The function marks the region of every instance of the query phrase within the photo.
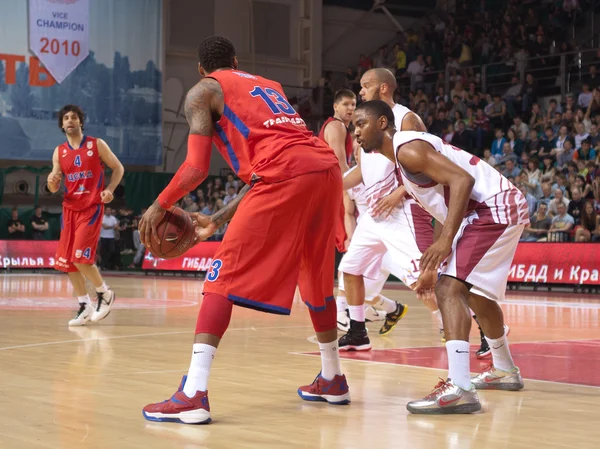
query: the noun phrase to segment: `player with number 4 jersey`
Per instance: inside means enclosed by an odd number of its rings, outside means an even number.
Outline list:
[[[147,420],[187,423],[208,423],[211,418],[207,392],[208,377],[216,349],[229,324],[233,304],[270,313],[286,315],[290,314],[297,284],[308,308],[322,353],[322,370],[312,384],[298,388],[298,394],[305,400],[347,404],[350,399],[346,380],[342,373],[337,348],[336,309],[333,293],[335,226],[342,204],[342,177],[337,158],[331,148],[314,136],[287,100],[279,83],[238,70],[234,47],[226,38],[214,36],[203,40],[199,48],[199,71],[204,78],[187,93],[185,104],[186,117],[190,126],[186,160],[167,187],[142,218],[139,232],[144,243],[157,238],[156,228],[169,208],[187,193],[195,189],[207,176],[213,142],[235,173],[247,184],[232,201],[214,215],[190,214],[195,222],[197,242],[208,238],[224,223],[231,220],[224,238],[215,255],[204,285],[204,298],[199,312],[190,370],[171,399],[144,407],[143,414]]]
[[[58,114],[59,127],[66,135],[67,141],[55,148],[52,160],[53,168],[48,178],[48,189],[53,192],[59,191],[61,181],[64,176],[64,186],[63,213],[61,219],[61,233],[56,255],[55,268],[68,274],[79,302],[79,309],[75,317],[69,321],[69,326],[79,326],[91,321],[99,321],[109,314],[115,298],[114,292],[106,286],[95,264],[96,254],[103,219],[104,203],[112,202],[114,190],[121,180],[124,170],[122,165],[103,140],[83,135],[83,128],[85,115],[79,107],[74,105],[65,105]],[[97,289],[97,302],[95,309],[91,304],[85,285],[86,277]],[[110,184],[105,187],[104,176],[105,164],[113,170]]]

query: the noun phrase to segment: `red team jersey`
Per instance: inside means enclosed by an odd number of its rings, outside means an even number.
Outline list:
[[[64,188],[63,211],[61,218],[61,231],[59,243],[56,254],[55,268],[60,271],[71,272],[78,271],[73,263],[86,264],[94,263],[102,223],[103,205],[100,198],[100,194],[104,188],[104,165],[99,156],[96,138],[84,136],[79,148],[72,148],[67,141],[58,147],[58,154],[60,167],[63,174]]]
[[[104,188],[104,166],[98,154],[97,139],[89,136],[84,136],[79,148],[72,148],[68,142],[65,142],[58,147],[60,167],[64,178],[64,193],[63,206],[74,211],[80,211],[95,205],[101,204],[100,194]]]
[[[346,131],[345,147],[346,153],[346,162],[350,165],[351,161],[353,150],[353,146],[352,137],[347,128]],[[325,129],[329,123],[330,123],[339,119],[332,116],[326,120],[321,129],[319,133],[319,139],[325,142]]]
[[[324,171],[337,164],[337,159],[331,149],[308,130],[305,123],[288,101],[283,92],[282,86],[277,82],[236,70],[219,70],[207,76],[219,82],[224,95],[224,113],[215,126],[213,141],[221,154],[240,179],[247,184],[259,179],[269,183],[278,182],[309,173]]]

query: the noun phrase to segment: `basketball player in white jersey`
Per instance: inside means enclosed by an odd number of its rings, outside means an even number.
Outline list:
[[[364,278],[375,280],[381,277],[381,265],[385,254],[389,253],[389,272],[404,273],[401,278],[408,287],[415,283],[419,275],[418,265],[421,254],[433,241],[432,217],[410,200],[404,201],[405,191],[398,183],[395,173],[395,165],[379,153],[368,154],[361,150],[356,169],[344,176],[344,189],[349,189],[363,183],[367,200],[367,212],[357,226],[349,247],[338,268],[343,273],[344,285],[350,317],[349,331],[339,339],[339,350],[371,350],[371,344],[365,326],[365,287]],[[393,101],[393,94],[396,87],[396,79],[389,70],[380,68],[367,71],[361,79],[361,96],[364,102],[379,98],[393,108],[396,126],[400,129],[415,130],[426,130],[418,115]],[[386,320],[380,331],[381,336],[388,334],[406,313],[407,307],[390,300],[390,310],[386,310]],[[430,304],[433,299],[433,290],[422,295]],[[397,239],[398,234],[405,235],[403,239]]]
[[[503,323],[503,313],[496,301],[504,297],[509,269],[522,231],[529,223],[527,202],[520,191],[498,172],[479,158],[446,143],[436,136],[422,132],[396,132],[393,125],[395,118],[390,106],[380,100],[361,104],[355,112],[353,120],[358,142],[366,152],[377,151],[398,164],[399,174],[408,193],[425,209],[444,225],[439,237],[421,256],[421,273],[416,289],[429,288],[434,284],[445,327],[449,370],[448,379],[437,384],[432,393],[420,400],[410,402],[407,407],[410,412],[424,414],[469,413],[482,409],[475,389],[496,389],[516,391],[523,388],[523,380],[511,357]],[[471,324],[469,306],[476,314],[492,350],[493,362],[485,372],[471,379],[468,341]],[[435,273],[441,267],[440,279],[433,282],[428,274]]]
[[[394,303],[395,302],[381,294],[382,289],[390,274],[392,274],[406,284],[408,281],[406,271],[392,272],[395,267],[388,252],[383,257],[380,273],[377,279],[373,280],[368,278],[364,278],[365,292],[365,314],[366,322],[373,321],[378,321],[382,313],[384,320],[386,315],[384,309],[388,302]],[[351,224],[346,228],[352,231],[349,235],[350,240],[358,221],[367,214],[368,206],[365,186],[362,183],[357,186],[347,191],[348,195],[345,204],[347,219]],[[345,310],[338,313],[338,329],[346,333],[349,328],[350,320]],[[443,339],[443,325],[441,319],[441,313],[437,310],[435,314],[440,333]],[[341,294],[344,295],[344,288],[343,275],[340,275],[338,287],[338,301]],[[382,333],[389,329],[383,326],[380,332]],[[433,307],[437,309],[437,305],[433,301]],[[359,213],[357,218],[355,212]],[[351,171],[357,168],[354,166]]]

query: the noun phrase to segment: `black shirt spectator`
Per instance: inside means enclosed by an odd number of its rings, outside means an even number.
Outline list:
[[[434,120],[430,128],[430,133],[440,137],[451,123],[450,121],[446,119],[446,111],[441,109],[438,113],[438,119]]]
[[[23,240],[25,236],[25,226],[19,218],[17,209],[13,209],[11,214],[11,218],[8,222],[7,227],[8,225],[9,238],[13,240]]]
[[[46,220],[42,215],[42,210],[39,206],[35,208],[35,212],[31,219],[32,232],[32,236],[33,240],[44,240],[45,236],[45,232],[48,228],[48,224]]]
[[[586,200],[582,198],[582,192],[577,188],[573,188],[571,192],[572,196],[573,197],[569,203],[568,208],[568,214],[572,216],[575,221],[575,225],[581,224],[581,214],[584,208]]]

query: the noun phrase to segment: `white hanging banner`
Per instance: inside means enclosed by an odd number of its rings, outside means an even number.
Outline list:
[[[29,42],[31,51],[37,56],[58,83],[62,82],[89,54],[89,0],[29,0]]]

